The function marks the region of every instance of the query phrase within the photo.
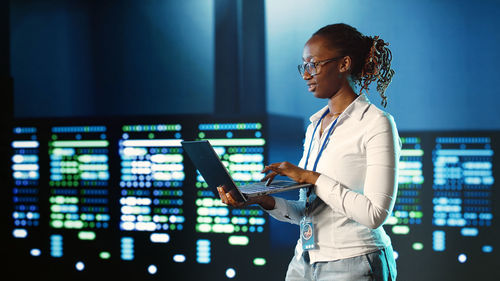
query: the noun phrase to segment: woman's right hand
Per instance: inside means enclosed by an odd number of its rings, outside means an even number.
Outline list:
[[[247,201],[244,202],[236,200],[236,196],[232,194],[234,190],[227,191],[224,185],[217,188],[221,202],[230,206],[240,208],[256,204],[260,205],[263,208],[267,210],[272,210],[275,206],[275,201],[273,197],[268,195],[258,196],[254,197],[250,197]]]

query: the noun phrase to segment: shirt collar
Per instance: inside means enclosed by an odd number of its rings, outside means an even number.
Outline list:
[[[364,93],[358,96],[341,114],[338,118],[342,117],[347,116],[355,118],[358,120],[362,119],[365,111],[367,110],[371,103],[367,97]],[[320,119],[324,113],[328,108],[328,105],[327,105],[312,115],[309,119],[312,123]]]

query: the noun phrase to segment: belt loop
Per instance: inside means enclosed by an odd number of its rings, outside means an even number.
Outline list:
[[[310,262],[310,258],[309,253],[308,251],[304,251],[302,255],[303,255],[304,260],[308,263]]]

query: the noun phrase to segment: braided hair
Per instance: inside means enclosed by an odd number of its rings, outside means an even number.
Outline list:
[[[320,36],[327,40],[329,47],[340,50],[340,55],[349,56],[352,62],[351,75],[351,80],[360,87],[360,95],[363,90],[368,91],[371,82],[377,81],[377,89],[382,99],[381,105],[386,108],[387,102],[387,98],[385,92],[392,79],[395,72],[391,67],[392,53],[387,47],[389,44],[377,36],[371,37],[362,35],[358,30],[351,26],[346,24],[341,23],[328,25],[315,32],[312,36]]]

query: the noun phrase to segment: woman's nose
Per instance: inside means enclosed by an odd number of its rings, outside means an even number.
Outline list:
[[[308,80],[310,80],[313,76],[311,75],[306,71],[305,70],[302,76],[303,79],[307,81]]]

